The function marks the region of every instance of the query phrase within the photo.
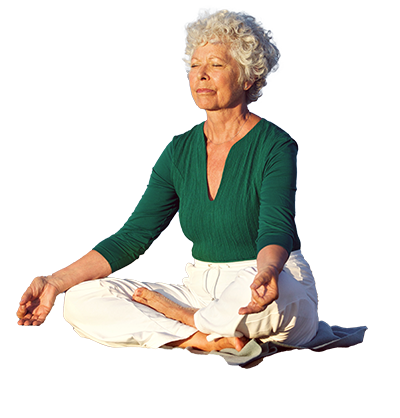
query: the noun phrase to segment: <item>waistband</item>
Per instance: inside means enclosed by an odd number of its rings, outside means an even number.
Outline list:
[[[221,263],[217,263],[202,261],[194,259],[194,265],[195,267],[207,269],[212,268],[225,269],[223,268],[230,269],[243,269],[249,267],[257,267],[257,259],[251,260],[247,260],[235,262]],[[289,262],[292,257],[296,258],[302,255],[301,250],[296,250],[291,253],[288,260]]]
[[[194,259],[194,263],[195,267],[207,269],[211,268],[226,269],[240,269],[258,265],[256,260],[248,260],[236,262],[222,263],[217,263],[201,261],[196,259]]]

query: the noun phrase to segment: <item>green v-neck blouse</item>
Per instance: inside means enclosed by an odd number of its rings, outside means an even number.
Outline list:
[[[116,233],[93,248],[106,258],[114,272],[129,264],[142,255],[167,226],[178,211],[182,229],[186,237],[193,242],[192,254],[195,259],[210,262],[231,262],[256,259],[259,251],[266,246],[275,244],[283,247],[289,252],[300,249],[300,243],[295,224],[296,162],[297,144],[285,131],[262,118],[252,130],[232,147],[227,157],[216,199],[210,200],[208,191],[206,142],[203,131],[204,123],[199,124],[189,131],[172,139],[153,168],[148,186],[138,205],[124,226]]]

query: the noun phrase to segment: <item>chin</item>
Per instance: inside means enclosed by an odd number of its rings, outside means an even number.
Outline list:
[[[216,105],[214,102],[214,104],[202,102],[201,101],[197,101],[196,104],[200,109],[207,111],[213,111],[218,110],[222,107]]]

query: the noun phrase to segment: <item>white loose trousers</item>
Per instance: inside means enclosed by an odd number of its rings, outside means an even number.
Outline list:
[[[127,279],[108,278],[84,282],[68,290],[65,297],[64,316],[79,335],[112,347],[135,346],[158,348],[171,342],[187,339],[198,330],[208,335],[209,340],[220,337],[245,336],[249,338],[258,338],[264,341],[278,341],[293,345],[303,344],[309,341],[315,336],[318,326],[318,316],[317,311],[318,299],[313,276],[309,266],[299,251],[292,252],[279,278],[279,298],[259,314],[238,315],[239,308],[247,306],[251,298],[250,286],[257,273],[256,260],[230,263],[208,263],[195,260],[194,264],[188,264],[186,268],[188,276],[184,279],[182,285],[170,285],[162,283],[143,282]],[[194,316],[196,329],[171,319],[142,304],[132,301],[133,292],[141,286],[160,293],[182,306],[199,309]]]

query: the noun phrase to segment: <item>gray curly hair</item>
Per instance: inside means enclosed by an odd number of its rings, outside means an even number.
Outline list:
[[[195,49],[208,43],[213,43],[222,42],[230,45],[232,57],[238,62],[240,69],[240,74],[239,83],[242,84],[247,81],[253,83],[252,87],[248,90],[246,99],[248,104],[257,100],[262,94],[261,89],[267,84],[266,79],[268,74],[277,69],[280,55],[278,48],[273,44],[271,32],[264,30],[260,23],[256,22],[255,18],[244,13],[230,12],[226,10],[222,10],[212,14],[207,12],[196,21],[187,25],[186,54],[185,61],[188,66],[187,70],[190,71],[190,62]]]

